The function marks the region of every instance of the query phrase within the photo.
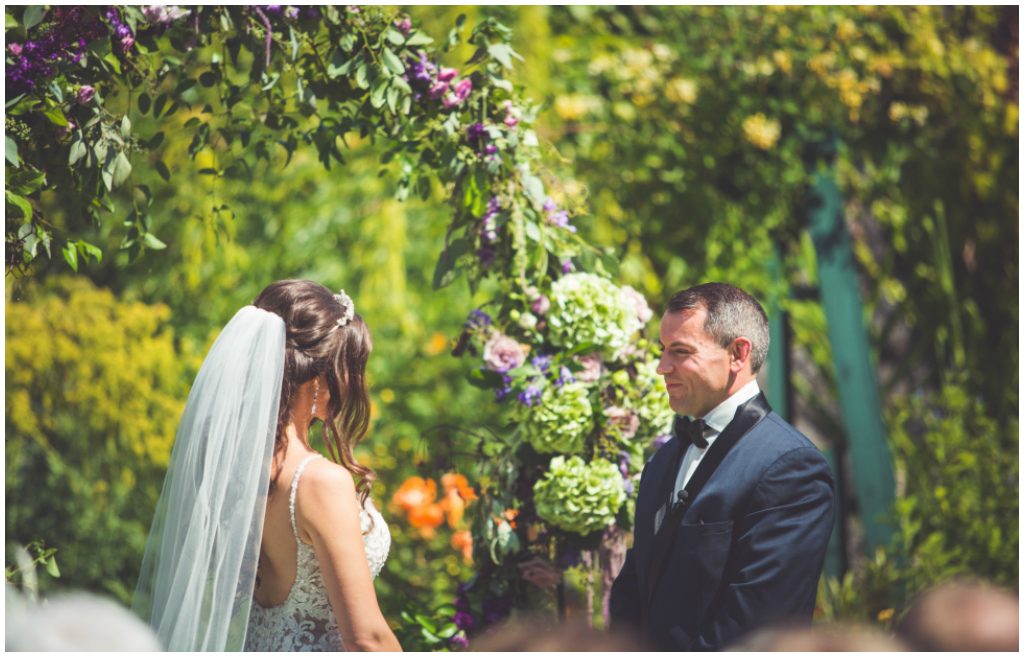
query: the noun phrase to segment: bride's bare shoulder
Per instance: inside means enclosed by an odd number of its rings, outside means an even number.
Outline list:
[[[304,470],[299,486],[298,500],[296,505],[297,519],[301,529],[308,531],[311,535],[349,524],[358,527],[359,523],[357,498],[354,479],[349,470],[324,458],[312,460]]]

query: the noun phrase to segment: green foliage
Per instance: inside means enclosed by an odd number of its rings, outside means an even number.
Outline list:
[[[65,585],[107,591],[125,601],[129,598],[178,421],[191,379],[199,365],[188,345],[178,345],[168,324],[169,308],[118,302],[109,291],[95,288],[85,279],[55,279],[46,285],[30,285],[23,300],[13,300],[8,289],[6,334],[5,449],[6,534],[8,543],[26,543],[40,536],[61,553]]]
[[[841,581],[833,578],[822,584],[821,599],[825,618],[881,622],[885,626],[906,607],[913,596],[932,585],[959,576],[974,576],[1011,589],[1018,585],[1019,569],[1019,424],[1015,418],[1003,424],[996,421],[981,400],[964,392],[964,384],[955,377],[934,395],[919,395],[896,404],[888,421],[901,491],[894,510],[899,529],[893,545],[879,551],[860,571],[847,573]]]
[[[558,453],[575,454],[583,451],[585,438],[593,428],[593,410],[589,400],[587,386],[581,383],[569,383],[562,386],[550,386],[545,389],[538,404],[523,413],[523,430],[526,438],[534,449],[542,453]]]

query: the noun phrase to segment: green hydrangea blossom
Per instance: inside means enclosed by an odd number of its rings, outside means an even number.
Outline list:
[[[534,499],[538,516],[548,523],[561,529],[583,535],[598,531],[614,523],[617,514],[627,498],[622,478],[617,466],[603,459],[596,459],[588,464],[577,456],[567,457],[557,456],[551,459],[548,471],[533,487]]]
[[[631,403],[640,418],[640,426],[635,439],[650,439],[670,433],[675,415],[669,404],[669,400],[663,377],[657,373],[658,361],[655,357],[650,360],[637,363],[637,375],[631,393]]]
[[[562,277],[551,286],[551,309],[548,315],[549,336],[552,342],[569,350],[583,344],[592,343],[600,346],[606,356],[614,358],[629,346],[631,337],[641,328],[635,301],[621,289],[602,277],[587,273],[574,273]]]
[[[524,430],[527,439],[537,452],[571,454],[581,452],[587,436],[593,428],[593,410],[589,400],[586,384],[577,382],[560,386],[549,386],[545,389],[537,406],[527,408],[524,420]]]

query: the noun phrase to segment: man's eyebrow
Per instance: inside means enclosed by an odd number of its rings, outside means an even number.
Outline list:
[[[679,340],[675,340],[668,347],[675,347],[677,346],[687,348],[693,348],[693,345],[687,342]],[[661,346],[664,348],[664,345]]]

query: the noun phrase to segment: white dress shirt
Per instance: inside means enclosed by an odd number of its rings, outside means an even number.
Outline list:
[[[739,406],[757,395],[761,391],[756,380],[752,380],[735,393],[706,414],[703,419],[706,425],[704,436],[707,441],[707,447],[700,448],[693,444],[689,445],[681,463],[674,490],[678,491],[684,488],[694,473],[713,442],[733,419]]]

